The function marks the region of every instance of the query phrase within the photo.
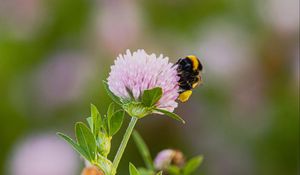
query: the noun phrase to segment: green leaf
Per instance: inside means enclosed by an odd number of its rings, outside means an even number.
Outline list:
[[[161,171],[156,174],[157,175],[163,175],[163,171]]]
[[[150,107],[151,107],[156,104],[156,102],[161,98],[163,91],[162,93],[162,88],[158,87],[155,88],[147,90],[144,91],[142,97],[142,102],[145,106]]]
[[[66,135],[62,133],[59,133],[58,131],[57,135],[59,136],[71,145],[75,151],[77,151],[81,156],[90,161],[91,161],[90,157],[87,154],[84,149],[83,149],[74,141],[69,137]]]
[[[119,110],[114,113],[109,121],[109,135],[112,136],[116,134],[118,132],[122,125],[124,117],[125,112],[123,110]]]
[[[200,166],[203,161],[203,156],[198,156],[196,157],[195,157],[191,159],[188,161],[183,169],[183,175],[189,175],[195,171],[196,171],[196,169]]]
[[[168,168],[168,173],[171,175],[180,175],[180,168],[176,166],[170,165]]]
[[[104,130],[104,133],[107,135],[109,135],[109,128],[108,124],[109,126],[108,122],[109,124],[108,117],[105,115],[104,114],[103,121],[103,125],[102,126]]]
[[[102,120],[101,116],[96,106],[92,104],[91,105],[91,112],[92,122],[91,122],[93,127],[91,127],[92,132],[96,135],[97,135],[100,130],[102,123],[103,123]]]
[[[153,170],[154,170],[154,167],[152,158],[150,154],[150,152],[147,146],[142,138],[139,133],[135,130],[133,133],[133,137],[135,142],[142,157],[148,169]]]
[[[92,117],[88,117],[86,120],[88,124],[92,131],[93,131],[94,125],[93,127],[94,123],[93,125],[93,121]]]
[[[77,122],[75,126],[76,136],[78,142],[81,148],[84,149],[87,154],[89,158],[89,160],[95,160],[96,154],[96,149],[97,149],[96,145],[96,141],[94,136],[88,127],[83,123],[81,122]]]
[[[156,108],[155,110],[164,114],[167,116],[172,118],[185,124],[185,121],[178,115],[172,112],[166,111],[168,110],[160,109]]]
[[[115,103],[111,103],[108,108],[107,113],[107,117],[110,118],[111,118],[114,112],[115,107],[114,104]]]
[[[104,88],[111,99],[116,103],[120,105],[123,103],[121,101],[120,98],[113,94],[113,92],[111,92],[106,81],[103,81],[104,87]]]
[[[130,175],[140,175],[139,171],[137,170],[135,166],[131,163],[129,163],[129,169]]]

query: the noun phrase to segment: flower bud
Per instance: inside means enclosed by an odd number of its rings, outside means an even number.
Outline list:
[[[85,168],[84,168],[81,174],[82,175],[105,175],[101,170],[94,166],[90,166]]]
[[[98,149],[99,152],[102,156],[107,157],[108,153],[109,154],[111,147],[111,141],[112,137],[107,136],[105,133],[99,132],[99,135],[97,139]]]
[[[164,151],[159,152],[154,161],[154,165],[157,170],[165,170],[171,165],[179,167],[181,167],[184,165],[185,161],[184,155],[180,151],[176,150],[168,149],[162,150]]]

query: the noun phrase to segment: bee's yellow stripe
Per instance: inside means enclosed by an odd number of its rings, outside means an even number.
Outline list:
[[[199,65],[199,63],[197,57],[193,55],[190,55],[186,57],[188,58],[192,61],[193,69],[193,70],[197,70]]]

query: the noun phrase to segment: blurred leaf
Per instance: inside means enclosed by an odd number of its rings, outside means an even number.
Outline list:
[[[149,170],[145,168],[138,168],[138,170],[140,174],[141,175],[153,175],[156,173],[152,170]]]
[[[57,132],[59,133],[56,134],[66,141],[72,146],[74,150],[78,152],[81,156],[90,161],[91,161],[90,157],[88,155],[85,151],[85,150],[81,148],[78,144],[69,137],[66,135],[62,133]]]
[[[42,17],[38,25],[38,29],[36,29],[37,26],[33,27],[35,32],[25,37],[28,39],[21,39],[18,37],[14,38],[14,32],[10,30],[7,32],[1,30],[5,28],[1,19],[0,53],[0,71],[4,70],[9,71],[4,75],[11,74],[15,74],[25,72],[31,70],[32,66],[40,64],[48,58],[50,53],[53,53],[53,49],[57,48],[62,42],[66,43],[67,41],[70,47],[75,47],[79,44],[83,37],[84,30],[87,26],[87,20],[89,16],[89,11],[92,7],[92,3],[82,0],[55,0],[53,1],[43,1],[46,12],[47,15]],[[52,20],[47,20],[49,16]],[[22,35],[24,34],[22,30],[20,30]],[[21,62],[21,59],[27,60]],[[27,4],[30,6],[35,4]],[[16,27],[15,30],[19,30]],[[0,76],[1,77],[3,73]]]
[[[195,171],[196,171],[196,169],[200,166],[203,161],[203,156],[199,156],[195,157],[189,160],[183,169],[183,175],[189,175]]]
[[[157,175],[162,175],[163,173],[163,171],[161,171],[156,174]]]
[[[198,25],[202,24],[201,22],[213,16],[220,15],[224,15],[231,7],[230,5],[231,1],[225,0],[217,0],[209,1],[193,0],[183,1],[185,0],[177,1],[170,1],[152,0],[150,1],[143,1],[144,10],[147,15],[148,19],[147,19],[150,25],[155,28],[154,31],[161,31],[159,29],[163,29],[169,33],[176,32],[177,35],[183,35],[186,37],[192,35],[194,31],[196,31]]]
[[[152,160],[149,149],[148,148],[144,141],[138,132],[135,130],[133,133],[133,137],[135,142],[142,157],[144,161],[144,162],[149,170],[154,170],[153,160]]]
[[[118,132],[122,125],[125,113],[123,110],[119,110],[115,112],[112,116],[109,122],[109,135],[112,136],[116,134]]]
[[[137,170],[135,166],[131,163],[129,163],[129,167],[130,175],[140,175],[139,171]]]
[[[172,112],[170,112],[166,110],[156,108],[155,110],[164,114],[167,116],[172,118],[185,124],[185,121],[178,115]]]
[[[79,122],[75,124],[76,137],[78,142],[81,148],[84,149],[87,154],[89,158],[89,160],[94,160],[96,156],[96,149],[97,149],[96,145],[96,141],[94,136],[90,130],[84,123],[80,122]]]
[[[114,95],[110,90],[106,81],[103,81],[104,87],[104,88],[111,99],[116,103],[120,105],[122,104],[120,98]]]
[[[168,173],[171,175],[180,175],[180,168],[176,166],[172,166],[172,165],[168,167]]]
[[[162,94],[162,88],[158,87],[152,89],[146,90],[143,92],[142,101],[143,104],[148,107],[151,107],[161,98]]]

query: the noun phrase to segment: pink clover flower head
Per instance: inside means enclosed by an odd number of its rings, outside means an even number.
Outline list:
[[[160,151],[155,158],[154,162],[154,166],[156,170],[166,170],[171,165],[179,167],[182,167],[185,163],[185,159],[183,153],[177,150],[169,149],[165,149],[161,151]]]
[[[160,152],[159,153],[156,157],[154,161],[154,165],[157,170],[162,170],[167,168],[171,163],[172,159],[174,155],[174,150],[169,149],[165,149],[167,150],[164,150]]]
[[[138,101],[140,100],[143,94],[144,90],[151,89],[157,87],[162,88],[163,93],[161,98],[155,105],[157,108],[167,110],[173,112],[178,105],[179,104],[175,101],[178,97],[178,92],[179,88],[178,83],[179,77],[176,70],[177,66],[169,62],[169,58],[162,55],[157,56],[154,54],[148,54],[143,50],[138,50],[132,53],[127,49],[126,54],[122,55],[120,54],[115,61],[113,66],[111,66],[111,71],[108,78],[108,85],[110,90],[117,96],[122,99]]]

